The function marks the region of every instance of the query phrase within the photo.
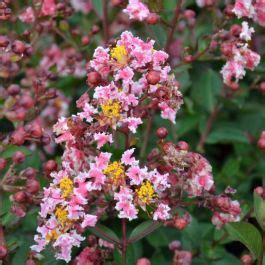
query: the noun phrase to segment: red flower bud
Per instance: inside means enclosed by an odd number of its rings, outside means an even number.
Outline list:
[[[38,192],[40,189],[40,185],[39,181],[38,181],[35,179],[31,179],[27,181],[27,185],[26,186],[27,190],[29,193],[33,193],[33,194]]]
[[[151,25],[157,24],[159,22],[160,18],[160,16],[158,14],[154,13],[150,13],[146,19],[146,22]]]
[[[92,86],[93,87],[94,87],[100,84],[101,80],[101,76],[98,72],[94,71],[90,72],[89,72],[87,76],[87,81],[88,85]]]
[[[11,139],[11,143],[15,145],[22,145],[25,141],[25,139],[27,135],[23,127],[20,127],[12,134]]]
[[[192,63],[194,59],[192,55],[188,55],[184,57],[184,62],[187,63]]]
[[[27,196],[25,192],[23,191],[20,191],[16,192],[13,196],[13,198],[16,202],[21,203],[25,202],[27,200]]]
[[[8,94],[12,96],[13,96],[17,95],[20,91],[20,87],[18,85],[14,84],[13,84],[11,85],[7,88],[7,90]]]
[[[82,44],[84,45],[88,45],[90,42],[90,38],[87,36],[83,36],[82,39]]]
[[[189,144],[187,142],[183,141],[179,141],[177,144],[177,147],[181,150],[188,151],[189,149]]]
[[[33,107],[34,105],[34,101],[31,96],[27,95],[23,95],[20,100],[20,102],[19,102],[21,106],[26,107],[24,108],[29,109]]]
[[[32,179],[36,177],[37,173],[36,169],[32,168],[33,167],[28,167],[30,168],[25,169],[22,174],[23,176],[29,179]]]
[[[245,265],[251,265],[252,263],[252,257],[251,256],[246,254],[247,255],[243,255],[241,258],[242,264]]]
[[[147,82],[151,85],[156,85],[160,80],[160,73],[158,71],[152,70],[146,75]]]
[[[0,259],[2,259],[7,255],[8,251],[7,247],[3,245],[0,245]]]
[[[265,82],[261,82],[259,85],[259,88],[261,92],[265,92]]]
[[[43,169],[44,171],[46,176],[49,176],[52,171],[56,171],[57,169],[57,164],[55,160],[48,160],[45,164],[44,162]]]
[[[168,130],[164,127],[161,127],[157,129],[156,134],[158,138],[162,139],[166,138],[168,134]]]
[[[0,170],[3,170],[6,166],[7,162],[4,158],[0,158]]]
[[[17,164],[19,164],[23,162],[24,162],[25,158],[25,154],[23,152],[19,151],[18,151],[14,153],[12,157],[12,161]]]
[[[17,54],[23,54],[26,48],[26,46],[24,42],[17,40],[15,40],[11,47],[13,52]]]

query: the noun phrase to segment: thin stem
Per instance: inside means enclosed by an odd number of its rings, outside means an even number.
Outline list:
[[[173,19],[171,25],[172,26],[168,34],[166,46],[165,50],[168,52],[170,45],[172,42],[177,25],[178,20],[180,15],[181,8],[183,1],[184,0],[178,0],[177,5],[175,10],[175,14]]]
[[[208,118],[205,129],[204,130],[200,138],[199,142],[197,146],[197,150],[202,152],[203,151],[204,145],[206,141],[212,127],[213,123],[215,120],[219,111],[219,107],[217,104],[215,107]]]
[[[109,30],[108,13],[108,0],[102,0],[103,2],[103,15],[102,19],[104,34],[104,38],[105,46],[108,42],[109,38]]]
[[[122,265],[126,265],[126,259],[127,243],[126,227],[126,219],[123,218],[122,221]]]

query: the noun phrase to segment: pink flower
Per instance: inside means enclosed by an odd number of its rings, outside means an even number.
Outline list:
[[[133,167],[128,167],[130,168],[126,171],[126,175],[129,177],[130,181],[130,185],[140,185],[146,176],[147,175],[147,171],[146,168],[142,169],[138,166],[131,166]]]
[[[85,103],[83,110],[83,112],[78,113],[78,115],[81,119],[85,119],[88,122],[92,122],[93,119],[93,115],[97,113],[98,112],[96,108],[95,108],[91,105],[89,103]]]
[[[42,7],[41,6],[41,11],[42,15],[47,16],[51,16],[55,15],[56,9],[56,5],[55,0],[43,0]]]
[[[165,189],[170,187],[170,184],[168,182],[168,174],[161,174],[155,169],[149,173],[149,177],[148,178],[152,183],[153,184],[156,191],[157,192],[161,192],[165,190]]]
[[[170,208],[169,206],[163,203],[160,203],[155,211],[153,216],[153,220],[157,221],[158,220],[166,220],[170,218],[170,213],[169,215]]]
[[[235,5],[233,11],[239,18],[243,17],[247,17],[249,18],[253,17],[254,13],[255,13],[254,8],[252,4],[252,0],[236,0]]]
[[[138,160],[137,162],[136,160],[133,156],[132,158],[132,154],[134,153],[135,148],[131,148],[133,149],[126,150],[123,154],[121,160],[123,164],[128,165],[138,164]]]
[[[26,8],[19,16],[19,18],[22,22],[27,23],[33,23],[35,21],[35,17],[34,13],[33,8],[29,6],[29,7]]]
[[[132,133],[136,133],[136,130],[141,123],[142,125],[142,121],[141,118],[131,117],[129,117],[123,120],[123,121],[125,124],[126,122],[128,127]]]
[[[110,143],[114,143],[113,142],[112,134],[108,134],[103,132],[102,133],[98,133],[94,134],[94,139],[97,143],[97,148],[99,149],[108,142]]]
[[[92,5],[91,0],[70,0],[71,4],[75,10],[75,11],[79,11],[85,14],[87,14],[91,11],[92,7]]]
[[[81,225],[83,229],[84,228],[89,227],[87,226],[94,227],[96,224],[97,220],[97,216],[88,214],[87,213],[84,217],[84,219]]]
[[[126,83],[129,83],[132,79],[134,75],[134,74],[133,70],[129,67],[128,66],[124,68],[119,70],[115,76],[115,81],[120,80],[120,79]]]
[[[176,110],[173,109],[166,104],[168,103],[162,102],[159,105],[160,110],[161,108],[161,116],[163,119],[167,119],[171,121],[171,122],[175,124],[176,123],[175,118],[176,120]]]
[[[97,168],[98,167],[94,167],[90,169],[88,173],[89,178],[93,179],[92,180],[91,182],[87,182],[87,186],[86,186],[88,191],[97,190],[101,190],[102,188],[102,186],[105,182],[106,178],[102,171]]]
[[[141,258],[137,260],[136,265],[151,265],[151,262],[146,258]]]
[[[112,153],[102,152],[95,158],[96,163],[96,167],[101,170],[103,170],[108,164],[110,160],[111,154]]]
[[[257,0],[254,5],[255,11],[254,21],[255,21],[261,25],[261,26],[265,26],[265,1],[263,0]]]
[[[147,18],[150,13],[150,12],[147,6],[140,1],[138,0],[129,0],[129,2],[126,8],[126,9],[123,10],[124,13],[128,14],[130,19],[132,19],[142,21]]]
[[[254,28],[253,27],[249,27],[248,22],[244,22],[246,21],[242,22],[242,30],[240,34],[240,37],[242,40],[249,41],[251,40],[251,34],[255,32]]]

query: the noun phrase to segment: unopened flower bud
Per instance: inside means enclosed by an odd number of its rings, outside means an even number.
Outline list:
[[[7,88],[7,90],[8,94],[12,96],[13,96],[17,95],[20,91],[20,87],[18,85],[14,84],[13,84],[11,85]]]
[[[241,261],[243,265],[251,265],[252,263],[252,257],[250,255],[246,254],[241,257]]]
[[[46,176],[49,176],[52,171],[56,171],[58,166],[57,165],[56,161],[54,160],[48,160],[45,164],[44,162],[43,169],[44,171]]]
[[[17,128],[15,132],[14,131],[11,137],[11,143],[15,145],[22,145],[25,141],[26,135],[27,135],[23,127],[18,127],[20,128]]]
[[[158,138],[162,139],[166,138],[168,134],[168,130],[164,127],[161,127],[157,129],[156,134]]]
[[[0,245],[0,259],[2,259],[7,255],[8,251],[7,247],[3,245]]]
[[[13,52],[17,54],[23,54],[26,48],[26,46],[24,42],[17,40],[15,40],[11,47]]]
[[[90,42],[90,38],[87,36],[83,36],[82,39],[83,40],[81,40],[83,45],[88,45]]]
[[[189,63],[193,62],[194,59],[192,55],[188,55],[184,57],[184,61],[185,63]]]
[[[40,185],[39,181],[38,181],[35,179],[31,179],[27,181],[27,186],[26,184],[27,192],[28,192],[33,194],[38,192],[40,189]]]
[[[33,167],[29,167],[23,171],[22,175],[28,179],[32,179],[36,177],[37,173],[36,169],[32,168]]]
[[[0,170],[3,170],[6,166],[7,162],[4,158],[0,158]]]
[[[12,157],[12,161],[16,164],[20,164],[20,163],[24,162],[25,158],[25,154],[23,152],[19,151],[18,151],[14,153]]]
[[[259,85],[259,90],[264,93],[265,91],[265,82],[261,82]]]
[[[100,84],[101,80],[101,76],[98,72],[94,71],[90,72],[89,72],[87,76],[87,81],[88,85],[92,86],[93,87],[94,87]]]
[[[183,141],[179,141],[177,144],[177,147],[181,150],[188,151],[189,149],[189,144],[187,142]]]
[[[160,18],[160,16],[158,14],[154,13],[150,13],[146,19],[146,22],[151,25],[157,24],[159,22]]]
[[[146,75],[147,82],[151,85],[156,85],[160,80],[160,73],[158,71],[152,70]]]
[[[145,258],[141,258],[137,260],[136,265],[151,265],[151,261],[150,263],[149,259]]]
[[[25,192],[23,191],[20,191],[16,192],[13,196],[14,201],[19,202],[17,203],[22,203],[26,201],[27,200],[27,196]]]
[[[177,250],[181,248],[181,242],[177,240],[172,241],[169,245],[169,248],[172,252],[173,251]]]

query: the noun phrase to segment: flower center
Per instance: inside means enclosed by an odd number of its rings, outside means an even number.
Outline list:
[[[57,239],[59,236],[57,232],[55,231],[57,230],[53,230],[49,232],[46,236],[46,240],[49,242],[55,240],[53,241],[57,240]]]
[[[102,111],[104,115],[105,116],[112,119],[113,118],[119,118],[120,116],[121,109],[120,104],[119,102],[111,100],[107,100],[106,103],[105,103],[101,105]]]
[[[59,186],[62,192],[62,194],[63,198],[67,198],[68,197],[72,194],[73,190],[73,182],[70,178],[66,176],[67,177],[62,178],[60,181]]]
[[[68,215],[68,211],[65,208],[61,207],[57,207],[55,213],[55,215],[60,224],[64,227],[67,223],[69,223]]]
[[[104,174],[110,177],[114,182],[118,182],[119,180],[124,178],[125,174],[124,167],[120,162],[116,161],[114,161],[114,162],[108,165],[104,170]]]
[[[114,59],[119,63],[123,65],[127,64],[127,58],[128,60],[127,53],[125,46],[121,45],[117,45],[117,46],[111,49],[110,53],[112,58]]]
[[[155,191],[153,185],[149,182],[151,181],[145,181],[140,187],[139,189],[136,189],[136,194],[137,192],[138,197],[143,203],[148,204],[150,203],[152,199],[156,196]]]

